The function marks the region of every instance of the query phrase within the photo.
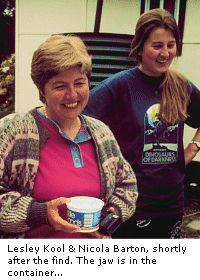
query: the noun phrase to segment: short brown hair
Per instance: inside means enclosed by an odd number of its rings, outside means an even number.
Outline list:
[[[70,67],[80,66],[82,73],[87,75],[89,81],[91,76],[92,70],[92,65],[91,58],[88,53],[87,48],[84,43],[79,37],[72,35],[66,35],[68,36],[60,35],[53,35],[39,46],[33,55],[31,67],[31,77],[34,83],[39,90],[39,97],[42,102],[45,103],[45,98],[40,92],[44,93],[44,87],[48,80],[54,76],[58,75],[61,70],[72,68]]]

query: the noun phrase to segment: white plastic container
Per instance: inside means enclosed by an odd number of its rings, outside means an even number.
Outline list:
[[[72,197],[70,203],[67,203],[68,213],[68,222],[75,225],[79,225],[81,228],[80,232],[92,232],[98,230],[101,216],[102,209],[105,203],[101,200],[96,198],[85,196],[78,196],[76,197]]]

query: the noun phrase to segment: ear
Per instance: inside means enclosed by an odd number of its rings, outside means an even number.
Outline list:
[[[45,95],[43,91],[42,90],[38,88],[39,92],[39,97],[40,101],[43,101],[41,102],[46,103]]]
[[[41,96],[45,97],[45,95],[42,90],[38,88],[40,95],[43,95]]]

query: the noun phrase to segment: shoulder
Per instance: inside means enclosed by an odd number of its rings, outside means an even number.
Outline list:
[[[108,126],[106,124],[99,120],[92,117],[86,116],[87,115],[82,115],[88,128],[91,133],[93,138],[99,137],[101,138],[106,136],[108,140],[115,140],[115,138],[112,132]]]
[[[28,129],[33,129],[31,128],[35,127],[35,120],[31,112],[27,112],[25,113],[13,113],[8,115],[1,119],[0,120],[0,130],[3,131],[6,129],[7,131],[10,127],[11,128],[13,129],[14,127],[18,128],[18,132],[19,131],[25,127]]]
[[[97,85],[90,91],[91,94],[96,92],[97,91],[108,89],[111,90],[127,83],[131,81],[132,82],[137,75],[137,68],[139,67],[135,67],[133,68],[121,71],[117,73],[102,81]]]
[[[93,117],[84,116],[85,121],[89,132],[95,144],[98,148],[97,152],[100,156],[101,160],[101,162],[105,164],[110,158],[117,158],[118,161],[122,156],[119,146],[112,132],[107,125],[102,122],[102,121],[92,118]]]
[[[121,71],[115,74],[103,81],[104,85],[105,84],[120,82],[127,80],[129,77],[133,77],[132,78],[136,75],[138,66],[133,68],[127,69],[128,70]]]
[[[197,87],[194,83],[189,80],[187,80],[188,84],[189,84],[191,93],[196,92],[198,92],[199,95],[200,93],[199,87],[198,89]]]
[[[106,124],[99,120],[89,116],[83,115],[82,116],[84,120],[85,120],[86,124],[89,128],[104,129],[109,130],[109,128]]]
[[[173,83],[174,84],[175,82],[180,84],[181,85],[186,85],[186,86],[190,85],[190,81],[188,80],[186,76],[179,72],[175,70],[170,68],[169,70],[168,68],[167,74],[168,72],[168,76],[167,76],[169,80],[169,82]]]

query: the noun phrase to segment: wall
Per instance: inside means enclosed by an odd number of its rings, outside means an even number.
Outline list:
[[[173,61],[172,68],[173,68],[182,73],[196,85],[200,90],[200,77],[199,73],[200,67],[199,60],[200,62],[200,19],[199,15],[200,9],[200,0],[187,0],[187,4],[185,22],[183,42],[183,46],[182,55],[178,59]],[[189,127],[185,124],[184,143],[186,147],[190,141],[195,133],[195,129]],[[200,153],[198,153],[194,160],[200,161]]]
[[[32,56],[35,49],[53,33],[82,32],[93,32],[96,12],[97,0],[56,0],[52,1],[44,0],[17,0],[16,3],[16,82],[16,101],[15,108],[16,112],[21,112],[32,108],[41,104],[38,98],[38,92],[30,77],[30,69]],[[129,0],[125,1],[117,0],[104,0],[101,27],[100,32],[112,32],[129,34],[134,32],[135,23],[140,12],[140,0]],[[121,17],[121,13],[127,16],[125,17]],[[120,16],[120,21],[117,20]]]
[[[16,0],[16,108],[16,112],[26,111],[41,104],[38,97],[38,92],[30,77],[30,68],[32,55],[35,49],[47,38],[53,33],[82,32],[93,32],[95,17],[97,0],[56,0],[52,1],[44,0]],[[200,1],[196,0],[188,0],[187,4],[182,56],[173,62],[172,67],[187,76],[196,86],[200,88],[200,81],[198,72],[200,57],[200,19],[199,15],[200,9]],[[104,0],[100,31],[101,32],[121,33],[128,34],[134,34],[135,25],[140,13],[140,0]],[[187,145],[195,131],[195,130],[185,126],[184,143]],[[200,161],[200,154],[194,159]]]
[[[85,31],[86,17],[86,0],[56,0],[52,1],[44,0],[18,0],[16,3],[16,63],[16,111],[21,112],[32,108],[41,104],[38,98],[38,92],[30,77],[30,69],[32,56],[35,49],[53,33],[76,32],[80,32]]]

